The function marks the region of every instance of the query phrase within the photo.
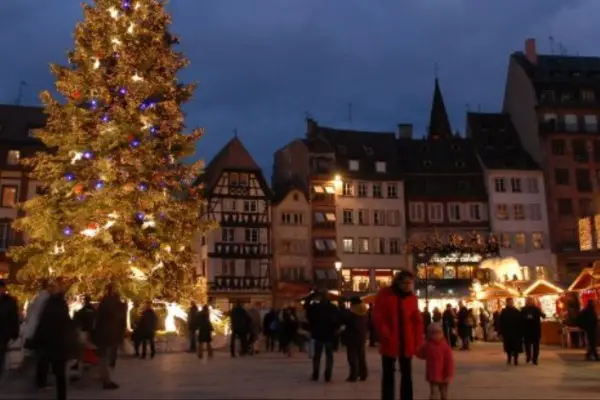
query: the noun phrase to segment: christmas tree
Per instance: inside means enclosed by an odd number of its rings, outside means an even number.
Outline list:
[[[48,92],[40,94],[48,117],[47,125],[35,134],[50,149],[25,161],[32,169],[32,176],[44,184],[44,193],[24,203],[25,216],[15,221],[15,229],[23,231],[28,239],[26,245],[11,250],[11,257],[23,264],[18,276],[21,281],[30,284],[42,278],[56,276],[68,282],[75,293],[99,294],[108,282],[116,283],[124,294],[175,299],[193,288],[194,255],[191,246],[194,234],[211,228],[198,219],[202,193],[189,185],[202,169],[201,162],[186,166],[179,161],[193,152],[203,130],[198,129],[186,134],[181,105],[191,97],[195,86],[178,82],[177,72],[189,63],[184,56],[171,48],[179,41],[167,31],[171,20],[161,0],[94,0],[93,4],[83,4],[84,20],[75,29],[75,49],[69,53],[69,66],[52,65],[51,70],[56,79],[56,91],[65,98],[58,99]]]

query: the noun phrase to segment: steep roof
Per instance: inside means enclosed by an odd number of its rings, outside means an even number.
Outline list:
[[[451,127],[439,83],[439,81],[436,77],[434,87],[434,91],[432,101],[428,131],[428,137],[433,139],[451,137],[453,136]]]
[[[41,145],[41,142],[36,138],[29,136],[29,129],[35,129],[42,128],[46,123],[47,117],[44,113],[44,109],[40,107],[35,107],[12,105],[0,105],[0,141],[7,142],[11,142],[23,144]]]
[[[532,63],[523,52],[515,52],[510,56],[514,59],[521,65],[535,84],[545,84],[549,83],[568,84],[587,84],[600,85],[600,57],[592,57],[561,55],[536,55],[535,63]]]
[[[540,168],[527,151],[523,147],[515,127],[509,115],[501,113],[467,113],[467,127],[469,134],[473,139],[477,153],[486,168],[496,170],[537,170]]]
[[[217,154],[210,162],[205,169],[202,179],[205,183],[207,188],[211,188],[216,182],[223,171],[230,170],[240,170],[252,172],[261,172],[260,168],[256,163],[248,151],[237,136],[229,141]]]
[[[291,177],[291,179],[279,184],[273,186],[272,190],[274,195],[273,199],[273,203],[277,204],[284,200],[289,193],[294,190],[298,190],[304,195],[307,200],[309,199],[309,194],[307,185],[297,176]]]

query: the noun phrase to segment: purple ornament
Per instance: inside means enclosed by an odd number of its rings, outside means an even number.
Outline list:
[[[127,89],[123,87],[119,89],[119,93],[122,95],[126,95],[127,91]]]
[[[131,146],[131,147],[135,148],[139,147],[141,143],[139,139],[135,139],[133,140],[132,140],[130,144]]]
[[[93,153],[91,151],[87,151],[83,153],[83,158],[87,159],[88,160],[92,159],[93,157]]]
[[[137,213],[136,213],[135,217],[138,221],[142,222],[143,221],[145,216],[144,213],[140,212],[139,212]]]
[[[95,187],[98,190],[102,189],[104,186],[104,182],[101,180],[100,180],[96,182]]]
[[[92,110],[96,110],[98,105],[98,104],[97,100],[91,100],[90,104],[92,109]]]
[[[131,6],[131,2],[127,0],[124,0],[122,3],[122,8],[125,9],[129,9]]]
[[[142,182],[138,185],[138,189],[141,191],[147,191],[148,189],[148,184],[144,182]]]
[[[104,122],[108,122],[110,118],[109,118],[108,114],[104,114],[106,115],[103,115],[102,120]]]
[[[71,236],[73,232],[72,228],[68,226],[63,229],[63,234],[67,236]]]
[[[72,173],[69,173],[65,174],[65,179],[69,182],[73,181],[75,179],[75,175]]]

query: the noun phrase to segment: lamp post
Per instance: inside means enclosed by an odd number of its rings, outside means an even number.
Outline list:
[[[342,277],[341,272],[342,266],[342,262],[338,260],[334,262],[334,266],[338,276],[338,291],[341,298],[342,288]]]

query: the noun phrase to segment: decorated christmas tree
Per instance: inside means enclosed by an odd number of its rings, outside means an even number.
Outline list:
[[[45,91],[41,95],[48,118],[47,125],[35,134],[50,149],[25,161],[32,169],[32,176],[44,185],[44,193],[24,203],[24,216],[15,222],[15,229],[25,232],[27,244],[11,250],[11,257],[22,264],[18,278],[27,285],[48,277],[62,277],[76,293],[99,294],[108,282],[116,283],[124,294],[174,299],[193,290],[194,260],[191,242],[196,232],[211,228],[198,219],[201,193],[189,184],[202,169],[201,162],[186,166],[180,161],[195,151],[195,145],[202,133],[200,129],[186,133],[181,105],[191,97],[195,86],[179,82],[177,72],[189,63],[183,55],[171,49],[179,41],[167,31],[171,20],[161,0],[96,0],[91,4],[83,4],[85,18],[75,29],[75,49],[69,53],[69,66],[51,65],[60,99]]]

